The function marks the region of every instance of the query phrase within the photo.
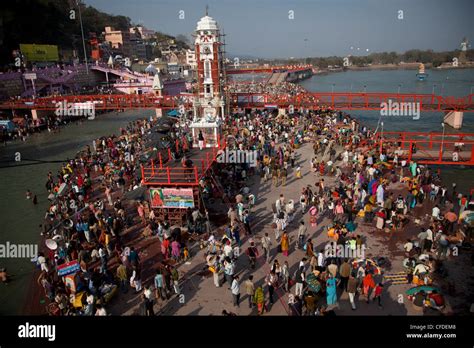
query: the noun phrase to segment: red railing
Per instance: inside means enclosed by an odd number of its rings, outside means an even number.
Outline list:
[[[153,186],[167,185],[182,186],[196,186],[199,184],[199,180],[204,176],[215,161],[219,153],[219,151],[224,149],[226,145],[225,140],[217,139],[218,146],[205,150],[203,157],[193,158],[194,166],[190,168],[185,168],[181,166],[175,167],[171,166],[169,160],[164,163],[161,153],[158,154],[158,160],[152,160],[149,166],[145,166],[141,165],[142,180],[144,185]],[[168,159],[171,159],[170,154]]]
[[[381,110],[382,104],[390,101],[401,103],[418,103],[421,111],[435,111],[440,112],[455,111],[474,112],[474,99],[473,94],[459,98],[449,96],[445,97],[432,94],[367,93],[337,92],[332,93],[326,92],[302,92],[295,96],[289,96],[285,94],[273,95],[262,93],[229,93],[229,102],[231,107],[252,108],[265,108],[267,104],[272,104],[282,108],[290,108],[288,107],[313,109],[322,106],[338,109],[359,110]],[[90,95],[46,97],[42,98],[13,100],[0,103],[0,109],[22,109],[57,110],[59,102],[76,103],[93,102],[96,109],[131,109],[142,108],[175,109],[182,105],[189,111],[192,107],[192,98],[186,98],[180,101],[180,97],[148,95],[115,95]]]
[[[267,104],[272,104],[282,108],[288,108],[292,105],[295,109],[301,107],[311,109],[317,108],[321,106],[330,107],[336,109],[361,110],[381,110],[383,103],[395,102],[400,103],[415,103],[419,105],[420,111],[435,111],[439,112],[456,111],[474,112],[474,102],[472,94],[462,98],[452,97],[445,97],[432,94],[412,94],[390,93],[379,92],[375,93],[329,92],[303,92],[294,96],[290,96],[286,94],[276,95],[271,95],[263,93],[231,93],[231,105],[235,107],[248,108],[265,108]]]
[[[376,134],[375,139],[378,149],[390,143],[397,143],[403,151],[400,157],[409,161],[414,160],[421,164],[436,165],[474,165],[474,133],[468,133],[446,134],[435,132],[430,133],[416,132],[386,132]],[[416,146],[416,152],[412,149]]]
[[[190,99],[180,101],[178,97],[170,96],[164,96],[160,97],[155,95],[133,95],[115,94],[113,95],[87,95],[61,96],[45,97],[33,99],[24,99],[7,101],[0,103],[0,109],[25,109],[48,110],[56,110],[64,106],[63,102],[68,104],[79,103],[93,103],[95,109],[101,110],[122,109],[152,108],[169,109],[176,109],[181,105],[188,109],[192,107],[192,103]]]

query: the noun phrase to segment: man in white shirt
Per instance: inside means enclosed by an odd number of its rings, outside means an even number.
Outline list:
[[[373,180],[375,171],[375,168],[371,166],[368,170],[368,175],[369,173],[370,180]]]
[[[435,219],[439,220],[440,215],[440,211],[441,212],[439,207],[437,206],[439,205],[435,205],[435,207],[433,207],[432,211],[432,215],[433,219]]]
[[[415,267],[413,274],[418,276],[422,276],[429,272],[429,270],[422,262]]]
[[[239,281],[238,283],[239,278],[238,276],[234,276],[233,279],[231,286],[231,290],[233,297],[233,302],[234,306],[239,307],[240,295],[240,286]]]
[[[307,259],[304,257],[300,262],[298,268],[304,267],[303,268],[306,272],[306,267]]]
[[[433,235],[432,226],[426,230],[427,235],[425,243],[425,250],[429,252],[430,252],[432,247],[434,238]]]
[[[277,214],[281,212],[282,211],[284,206],[285,206],[285,199],[283,195],[284,194],[280,194],[280,196],[275,203],[277,212]]]
[[[233,276],[235,271],[235,266],[233,262],[232,261],[230,262],[226,260],[225,262],[224,260],[224,273],[225,279],[229,284],[231,286],[233,280]]]
[[[261,240],[262,248],[264,249],[264,253],[266,261],[267,262],[269,262],[270,258],[270,249],[272,244],[267,232],[265,235]]]
[[[41,270],[47,273],[49,272],[49,269],[47,264],[46,259],[41,253],[40,255],[37,259],[37,261],[41,268]]]
[[[153,290],[151,286],[148,286],[143,289],[143,297],[144,295],[146,299],[152,301],[153,299]]]
[[[227,241],[227,242],[223,249],[225,256],[231,258],[233,257],[233,249],[230,241]]]
[[[421,231],[417,236],[419,240],[419,244],[421,249],[421,251],[425,250],[425,242],[428,235],[425,229],[423,227]]]
[[[407,241],[408,242],[404,244],[404,249],[406,253],[410,253],[414,246],[413,243],[409,238]]]
[[[317,256],[318,267],[324,267],[325,259],[323,252],[324,251],[319,251],[318,255]]]

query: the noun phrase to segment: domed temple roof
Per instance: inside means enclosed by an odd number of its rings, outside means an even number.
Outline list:
[[[204,30],[202,31],[209,30],[219,30],[219,28],[216,21],[211,17],[207,15],[203,17],[202,17],[197,24],[197,26],[196,30],[199,31]]]

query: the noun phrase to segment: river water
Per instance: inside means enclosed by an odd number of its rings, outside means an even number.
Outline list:
[[[427,70],[428,78],[424,81],[419,81],[416,77],[416,70],[394,70],[350,71],[334,73],[323,75],[315,75],[299,83],[309,91],[318,92],[345,92],[349,91],[358,92],[386,92],[397,93],[400,87],[400,93],[434,94],[444,96],[465,97],[474,91],[474,69],[452,69],[450,70]],[[427,131],[442,132],[441,123],[443,119],[443,113],[435,112],[421,112],[420,119],[415,120],[410,116],[384,116],[380,118],[380,111],[349,111],[349,113],[364,124],[375,130],[380,119],[384,124],[384,131],[403,131],[420,132]],[[461,192],[467,192],[474,188],[474,169],[454,167],[441,167],[441,176],[444,182],[450,186],[454,181]],[[465,113],[461,133],[474,133],[474,113]],[[446,133],[455,133],[458,131],[446,126]]]
[[[126,127],[127,123],[136,119],[147,117],[155,113],[148,110],[134,110],[121,113],[114,112],[98,116],[95,120],[85,120],[79,124],[70,124],[62,128],[60,132],[56,134],[45,132],[29,137],[26,142],[19,142],[11,143],[6,146],[0,145],[0,217],[0,243],[34,244],[38,243],[40,230],[39,226],[48,207],[47,194],[45,187],[48,172],[55,174],[60,169],[61,163],[49,163],[30,165],[28,161],[14,162],[4,162],[13,160],[16,152],[20,153],[22,158],[47,161],[64,160],[74,157],[75,153],[88,144],[92,146],[92,140],[104,135],[119,134],[119,127]],[[24,299],[34,268],[29,259],[0,259],[0,267],[6,267],[9,273],[14,275],[13,281],[9,285],[0,284],[0,315],[7,315],[18,314],[22,308]],[[25,198],[25,193],[28,189],[38,196],[38,205],[33,205],[32,201]]]
[[[74,156],[76,152],[95,139],[103,135],[118,134],[119,128],[136,119],[151,116],[150,110],[134,110],[118,114],[114,112],[106,115],[102,115],[93,120],[86,120],[79,124],[71,124],[65,127],[57,134],[43,133],[32,136],[25,142],[12,143],[5,147],[0,144],[0,213],[1,219],[0,244],[5,244],[8,240],[12,243],[25,244],[38,243],[40,230],[38,226],[41,222],[48,207],[47,194],[44,186],[48,171],[55,173],[60,167],[60,163],[49,163],[30,165],[25,160],[15,167],[7,167],[16,164],[4,162],[13,160],[16,152],[20,152],[23,159],[37,159],[46,161],[63,160]],[[417,82],[414,71],[397,70],[393,71],[353,71],[314,76],[300,83],[310,91],[363,91],[365,86],[367,92],[376,91],[397,92],[400,84],[400,92],[431,93],[435,84],[435,94],[458,96],[468,95],[474,83],[474,70],[460,70],[428,71],[429,77],[425,82]],[[0,267],[7,267],[8,271],[14,275],[14,280],[8,285],[0,284],[0,315],[20,314],[33,269],[31,262],[27,259],[0,259]],[[442,115],[438,113],[422,114],[418,121],[405,117],[384,118],[384,130],[429,131],[440,131]],[[442,175],[448,184],[455,180],[461,189],[474,187],[474,169],[461,169],[443,168]],[[365,124],[375,127],[380,117],[379,112],[354,112],[353,115]],[[463,132],[474,132],[473,114],[465,114]],[[38,196],[38,205],[34,206],[30,200],[25,200],[25,193],[28,188]]]
[[[427,70],[428,78],[424,81],[417,81],[415,70],[396,70],[384,71],[380,70],[366,71],[351,71],[321,75],[316,75],[299,83],[309,91],[320,92],[346,92],[350,91],[359,92],[382,92],[398,93],[399,88],[401,93],[433,94],[445,96],[463,97],[469,95],[474,88],[474,69],[454,69],[452,70]],[[443,114],[434,112],[421,113],[419,120],[414,120],[410,117],[404,116],[384,116],[382,120],[386,131],[442,131],[441,124]],[[351,111],[350,113],[363,123],[375,128],[380,117],[380,111]],[[474,132],[474,114],[465,114],[462,132]]]

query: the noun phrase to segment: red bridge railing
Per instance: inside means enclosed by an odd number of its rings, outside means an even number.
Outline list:
[[[199,185],[199,180],[205,175],[216,159],[219,154],[219,151],[224,149],[226,145],[226,141],[218,141],[218,146],[202,151],[202,157],[191,157],[191,161],[192,159],[195,166],[188,168],[183,167],[179,164],[173,167],[172,158],[168,156],[169,160],[166,162],[163,161],[163,157],[159,153],[157,159],[153,159],[149,165],[141,165],[141,171],[143,184],[149,186],[161,186],[165,185],[178,186],[195,186]]]
[[[420,111],[436,111],[440,112],[455,111],[474,112],[474,94],[459,98],[448,96],[440,96],[432,94],[417,94],[381,93],[323,92],[304,92],[297,95],[291,96],[285,94],[273,95],[262,93],[229,93],[231,107],[250,108],[264,108],[271,104],[281,108],[289,108],[289,107],[313,109],[322,106],[338,109],[359,110],[381,110],[383,103],[395,102],[402,103],[415,103],[420,106]],[[6,101],[0,104],[0,109],[22,109],[57,110],[59,103],[78,103],[93,102],[96,109],[131,109],[146,108],[177,109],[181,104],[188,110],[192,109],[192,97],[183,98],[170,96],[142,95],[128,95],[118,94],[116,95],[95,95],[61,96]]]
[[[416,132],[384,132],[376,134],[375,139],[377,146],[381,148],[389,143],[398,145],[402,151],[400,158],[409,161],[414,160],[421,164],[434,165],[474,165],[474,133],[450,133],[446,134],[435,132],[430,133]]]
[[[383,103],[400,103],[415,103],[415,106],[420,108],[420,111],[436,111],[440,112],[457,111],[474,112],[474,99],[472,94],[462,98],[452,97],[445,97],[432,94],[410,94],[388,93],[363,93],[341,92],[305,92],[292,96],[286,94],[278,95],[271,95],[263,93],[235,93],[231,94],[231,101],[232,105],[242,108],[266,108],[269,104],[284,108],[288,108],[292,106],[296,109],[301,107],[311,109],[322,106],[329,107],[336,109],[361,110],[381,110]]]

